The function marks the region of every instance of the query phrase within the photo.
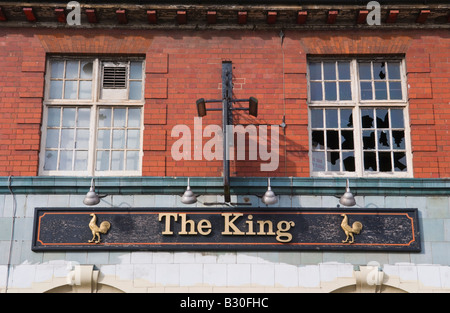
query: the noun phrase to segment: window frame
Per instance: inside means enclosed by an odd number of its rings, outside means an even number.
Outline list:
[[[144,96],[145,80],[145,57],[105,57],[105,58],[94,56],[49,56],[46,61],[46,68],[43,107],[43,116],[41,130],[41,138],[39,158],[39,175],[44,176],[141,176],[142,172],[144,119],[144,106],[145,100]],[[82,170],[65,171],[57,170],[45,170],[46,145],[48,124],[48,110],[53,107],[70,108],[68,107],[81,108],[85,107],[90,109],[89,134],[88,155],[87,170]],[[139,125],[139,144],[138,165],[137,170],[108,170],[104,171],[96,170],[97,157],[98,117],[101,108],[132,108],[135,107],[141,109]],[[93,65],[91,95],[91,99],[50,99],[50,91],[51,61],[76,61],[93,60]],[[108,99],[101,99],[101,70],[102,62],[129,62],[138,61],[142,62],[142,79],[141,100]],[[130,84],[127,82],[127,95],[129,92]],[[124,162],[126,165],[126,158]]]
[[[408,111],[409,107],[407,92],[406,68],[404,56],[383,56],[347,57],[343,56],[331,57],[323,57],[309,56],[307,62],[307,91],[309,152],[310,177],[391,177],[396,178],[409,177],[413,177],[412,151],[411,144],[411,134]],[[380,170],[372,172],[364,170],[363,130],[361,120],[361,110],[371,108],[402,109],[404,122],[405,142],[405,150],[407,169],[406,171],[395,171],[394,168],[389,172],[381,172]],[[353,118],[355,170],[354,172],[346,171],[313,171],[313,164],[312,127],[311,115],[312,117],[311,109],[351,109]],[[310,63],[319,62],[344,62],[350,62],[350,68],[351,90],[352,100],[338,101],[311,101],[310,74]],[[361,100],[360,80],[359,76],[358,63],[375,62],[377,61],[384,62],[400,62],[400,74],[402,93],[402,100]],[[335,151],[342,153],[342,148]],[[327,129],[325,124],[324,129],[325,135]],[[388,128],[392,133],[392,127]],[[325,99],[325,93],[322,98]],[[378,152],[381,150],[373,150]]]

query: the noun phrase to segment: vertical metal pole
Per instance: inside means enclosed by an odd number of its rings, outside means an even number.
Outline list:
[[[222,112],[223,145],[223,163],[224,199],[227,203],[231,202],[230,191],[230,185],[229,148],[230,150],[227,126],[229,125],[233,125],[232,116],[232,95],[233,91],[232,80],[232,61],[222,61],[222,103],[223,107]]]

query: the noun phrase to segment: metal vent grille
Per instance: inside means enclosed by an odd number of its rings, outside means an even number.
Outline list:
[[[127,67],[123,66],[104,66],[103,69],[103,80],[102,84],[103,88],[108,89],[126,89],[127,87]]]

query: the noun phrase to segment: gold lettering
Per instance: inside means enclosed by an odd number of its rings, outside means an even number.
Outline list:
[[[203,219],[204,220],[200,220],[197,226],[197,228],[198,232],[202,235],[209,235],[211,232],[211,223],[209,220]]]
[[[257,235],[275,235],[275,233],[273,231],[273,225],[272,221],[268,220],[264,221],[258,221],[256,222],[260,225],[259,232],[258,231]],[[268,225],[268,229],[267,234],[264,229],[264,225]]]
[[[173,217],[176,222],[178,218],[178,214],[176,213],[160,213],[159,216],[159,221],[161,221],[164,217],[165,219],[165,230],[161,233],[164,235],[173,235],[173,231],[171,231],[171,223],[170,218]]]
[[[248,226],[248,232],[244,233],[247,235],[256,235],[256,234],[253,229],[253,220],[252,222],[253,217],[252,215],[248,215],[248,220],[246,222]]]
[[[196,235],[197,233],[195,230],[195,222],[192,220],[187,220],[186,218],[186,214],[179,214],[181,218],[181,231],[178,233],[181,235]],[[190,231],[188,232],[186,231],[186,227],[188,223],[190,227]]]
[[[224,231],[220,234],[225,235],[244,235],[245,233],[239,230],[234,223],[239,217],[243,216],[243,214],[239,213],[236,214],[232,213],[221,213],[224,218]],[[231,221],[230,219],[233,215],[234,217]],[[234,231],[232,232],[230,231],[230,227]]]
[[[277,235],[276,240],[280,242],[288,242],[292,240],[292,235],[289,233],[288,232],[291,228],[295,226],[295,223],[292,221],[286,222],[288,221],[280,221],[277,225]],[[284,240],[283,238],[284,236]]]

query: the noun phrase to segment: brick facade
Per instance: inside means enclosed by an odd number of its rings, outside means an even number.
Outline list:
[[[235,113],[235,124],[280,125],[285,115],[286,129],[280,131],[279,143],[280,153],[278,171],[270,172],[269,176],[310,177],[308,153],[309,148],[307,96],[307,55],[405,55],[406,67],[414,178],[445,178],[450,176],[449,120],[450,82],[450,38],[447,30],[388,30],[304,31],[286,30],[282,41],[278,31],[228,31],[119,30],[81,29],[61,30],[22,28],[1,28],[0,33],[0,66],[3,74],[0,78],[0,176],[37,176],[38,172],[46,57],[51,54],[116,55],[144,55],[146,62],[145,76],[144,134],[142,176],[221,176],[223,162],[206,160],[174,161],[171,156],[171,146],[178,138],[171,138],[171,129],[178,124],[184,124],[192,128],[196,111],[195,102],[197,98],[216,99],[221,97],[221,62],[230,59],[233,63],[234,97],[239,98],[255,97],[259,99],[258,117],[254,118],[242,112]],[[260,162],[248,161],[232,161],[231,166],[232,176],[267,176],[268,172],[260,172]],[[211,111],[203,120],[203,127],[209,124],[221,124],[221,114]]]

